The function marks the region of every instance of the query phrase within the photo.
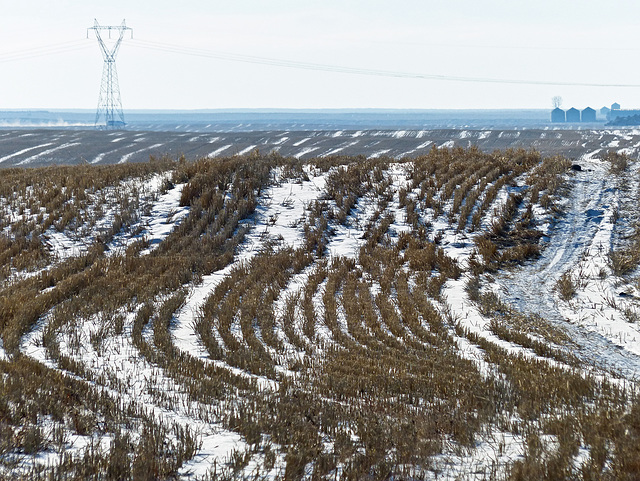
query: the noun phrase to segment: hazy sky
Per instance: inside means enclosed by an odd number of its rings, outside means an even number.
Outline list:
[[[640,52],[640,3],[629,0],[598,1],[544,0],[534,1],[430,0],[261,0],[125,0],[0,0],[0,109],[37,108],[96,108],[103,62],[95,36],[85,37],[95,18],[103,25],[119,25],[123,19],[134,29],[134,39],[125,38],[116,61],[124,109],[293,108],[549,108],[553,95],[563,96],[563,107],[600,107],[617,101],[625,108],[640,107],[640,65],[636,60]],[[637,87],[546,85],[550,82],[616,85],[629,84]],[[481,79],[539,82],[535,84],[485,82]],[[412,78],[417,75],[441,76],[445,79]],[[362,73],[343,73],[345,67]],[[241,61],[219,58],[233,56]],[[410,75],[396,78],[387,74]],[[292,67],[280,66],[283,60]]]

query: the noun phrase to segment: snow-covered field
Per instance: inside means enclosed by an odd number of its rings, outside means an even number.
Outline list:
[[[633,470],[637,380],[640,372],[640,282],[638,272],[640,165],[629,153],[600,158],[598,146],[573,161],[545,159],[530,151],[493,152],[448,150],[454,140],[420,158],[389,160],[389,150],[377,145],[367,157],[298,160],[321,147],[287,133],[276,141],[296,147],[291,159],[255,152],[256,144],[239,149],[236,158],[220,157],[232,148],[222,136],[208,147],[211,158],[197,163],[168,161],[118,173],[92,188],[71,170],[41,178],[35,170],[13,174],[1,191],[3,282],[0,297],[0,473],[4,476],[43,477],[48,473],[102,472],[106,479],[128,479],[153,469],[157,478],[202,479],[341,479],[540,479],[543,465],[551,478],[622,477]],[[396,142],[409,137],[430,150],[432,141],[409,130],[392,134]],[[353,145],[364,136],[337,131],[331,136]],[[23,148],[2,161],[37,155],[36,149]],[[464,130],[455,139],[489,137],[486,132]],[[50,192],[81,197],[53,203]],[[602,430],[603,418],[618,428]]]
[[[172,159],[185,155],[189,159],[247,154],[257,149],[261,153],[277,152],[282,155],[305,159],[343,155],[386,156],[400,158],[425,154],[434,146],[451,148],[455,146],[467,148],[473,145],[488,153],[496,149],[523,148],[534,148],[546,155],[562,154],[570,158],[577,158],[585,152],[592,152],[598,149],[615,149],[636,157],[640,151],[640,131],[636,129],[584,129],[578,130],[558,129],[554,126],[520,129],[454,128],[434,128],[429,130],[387,129],[349,130],[328,128],[321,130],[270,130],[268,126],[263,129],[249,126],[246,132],[219,131],[214,133],[199,131],[197,126],[186,127],[187,132],[171,129],[139,132],[135,130],[116,132],[93,130],[52,129],[30,130],[26,136],[23,129],[7,130],[0,135],[0,167],[20,166],[29,167],[68,164],[112,164],[126,162],[147,162],[151,156],[158,158],[166,156]]]

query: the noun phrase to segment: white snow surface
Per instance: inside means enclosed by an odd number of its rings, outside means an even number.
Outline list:
[[[258,146],[256,145],[251,145],[243,149],[236,154],[239,155],[241,155],[240,156],[248,153],[255,149]]]
[[[538,314],[567,331],[580,348],[577,355],[602,367],[609,366],[618,375],[635,380],[640,374],[640,333],[637,323],[631,323],[624,317],[624,308],[638,313],[637,293],[626,284],[610,275],[608,256],[614,241],[613,215],[618,206],[618,194],[608,170],[608,165],[590,155],[585,155],[580,162],[583,168],[571,181],[573,187],[565,208],[567,213],[550,228],[551,241],[543,251],[540,258],[510,273],[498,275],[496,289],[510,303],[520,311]],[[555,290],[556,281],[565,273],[571,274],[579,286],[576,297],[568,302],[562,301]],[[638,165],[634,164],[631,179],[638,179]],[[624,298],[618,294],[622,291],[626,292]]]
[[[309,154],[319,149],[321,147],[316,147],[318,146],[314,147],[306,147],[304,148],[296,154],[293,156],[298,159],[305,155]]]
[[[58,146],[45,150],[27,158],[17,163],[17,165],[22,165],[31,163],[46,155],[71,147],[76,146],[81,144],[77,142],[70,142],[68,143],[64,143]]]
[[[53,143],[46,143],[37,146],[26,148],[11,154],[5,156],[0,158],[0,163],[1,163],[28,152],[40,148],[47,147],[51,145],[53,145]]]
[[[220,270],[204,277],[202,282],[191,289],[184,307],[177,314],[175,326],[172,332],[176,347],[197,357],[208,358],[208,354],[193,329],[193,323],[207,297],[213,292],[215,288],[231,271],[242,263],[250,260],[261,251],[266,241],[270,239],[281,239],[283,246],[298,247],[302,241],[303,233],[299,224],[305,213],[305,206],[318,198],[324,189],[327,174],[308,171],[309,179],[301,182],[296,180],[286,180],[266,189],[260,199],[252,229],[246,234],[245,239],[233,263]]]
[[[142,253],[148,253],[158,245],[188,213],[188,207],[180,207],[179,203],[183,184],[176,185],[160,196],[157,201],[153,201],[153,197],[157,195],[166,177],[162,174],[158,174],[144,181],[124,181],[124,189],[137,188],[141,193],[142,199],[151,202],[152,207],[149,216],[142,213],[139,222],[129,230],[134,231],[137,226],[142,227],[142,234],[134,235],[128,232],[117,233],[107,246],[107,251],[118,252],[145,235],[152,245]],[[62,232],[57,231],[54,226],[50,227],[43,236],[54,257],[60,260],[85,254],[101,230],[111,225],[117,212],[116,205],[101,206],[104,211],[103,217],[98,221],[88,236],[76,236],[66,231]],[[109,188],[106,196],[112,195],[113,189]]]
[[[209,157],[215,157],[222,153],[224,151],[233,146],[231,145],[233,144],[229,144],[221,147],[220,147],[214,151],[209,154]]]
[[[163,146],[165,144],[161,143],[157,143],[147,147],[133,151],[124,155],[120,160],[119,163],[124,163],[128,162],[130,158],[139,153],[150,150],[157,149]],[[139,139],[135,140],[139,142]]]
[[[147,226],[144,235],[150,246],[141,252],[142,255],[148,254],[157,247],[188,214],[189,210],[189,206],[180,206],[180,200],[184,184],[180,184],[175,186],[160,197],[153,207],[150,215],[144,220]]]

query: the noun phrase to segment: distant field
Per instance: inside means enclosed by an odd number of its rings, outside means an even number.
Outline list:
[[[425,154],[434,147],[469,147],[473,145],[485,152],[515,148],[536,149],[544,155],[560,154],[573,159],[578,158],[587,153],[601,153],[611,149],[624,152],[633,157],[637,156],[640,149],[640,130],[605,130],[475,129],[393,130],[323,130],[313,131],[299,130],[285,131],[281,130],[234,132],[169,132],[128,130],[124,131],[24,129],[20,130],[0,130],[0,167],[34,167],[50,165],[99,164],[111,164],[148,161],[151,155],[157,158],[166,156],[174,161],[183,155],[189,159],[204,157],[223,157],[245,154],[256,150],[264,154],[275,152],[283,156],[304,159],[347,155],[371,158],[386,156],[396,158],[410,158]]]
[[[285,132],[207,135],[120,132],[0,131],[0,165],[83,164],[30,169],[6,168],[0,174],[0,476],[9,479],[554,479],[636,479],[640,470],[640,408],[636,383],[640,369],[640,165],[635,159],[637,133],[577,131]]]

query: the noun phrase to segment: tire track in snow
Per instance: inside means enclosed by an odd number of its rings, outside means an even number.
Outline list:
[[[497,282],[506,301],[521,312],[538,314],[566,331],[578,347],[576,355],[588,365],[595,364],[600,367],[611,370],[627,378],[635,378],[640,372],[640,357],[621,349],[599,333],[586,330],[568,321],[561,313],[554,298],[553,292],[556,282],[561,275],[576,265],[598,231],[604,220],[603,212],[614,199],[613,189],[607,187],[608,177],[606,165],[600,162],[585,158],[588,168],[576,173],[572,181],[573,185],[564,217],[556,221],[550,232],[550,241],[543,251],[539,259],[516,270],[503,273],[497,278]]]

